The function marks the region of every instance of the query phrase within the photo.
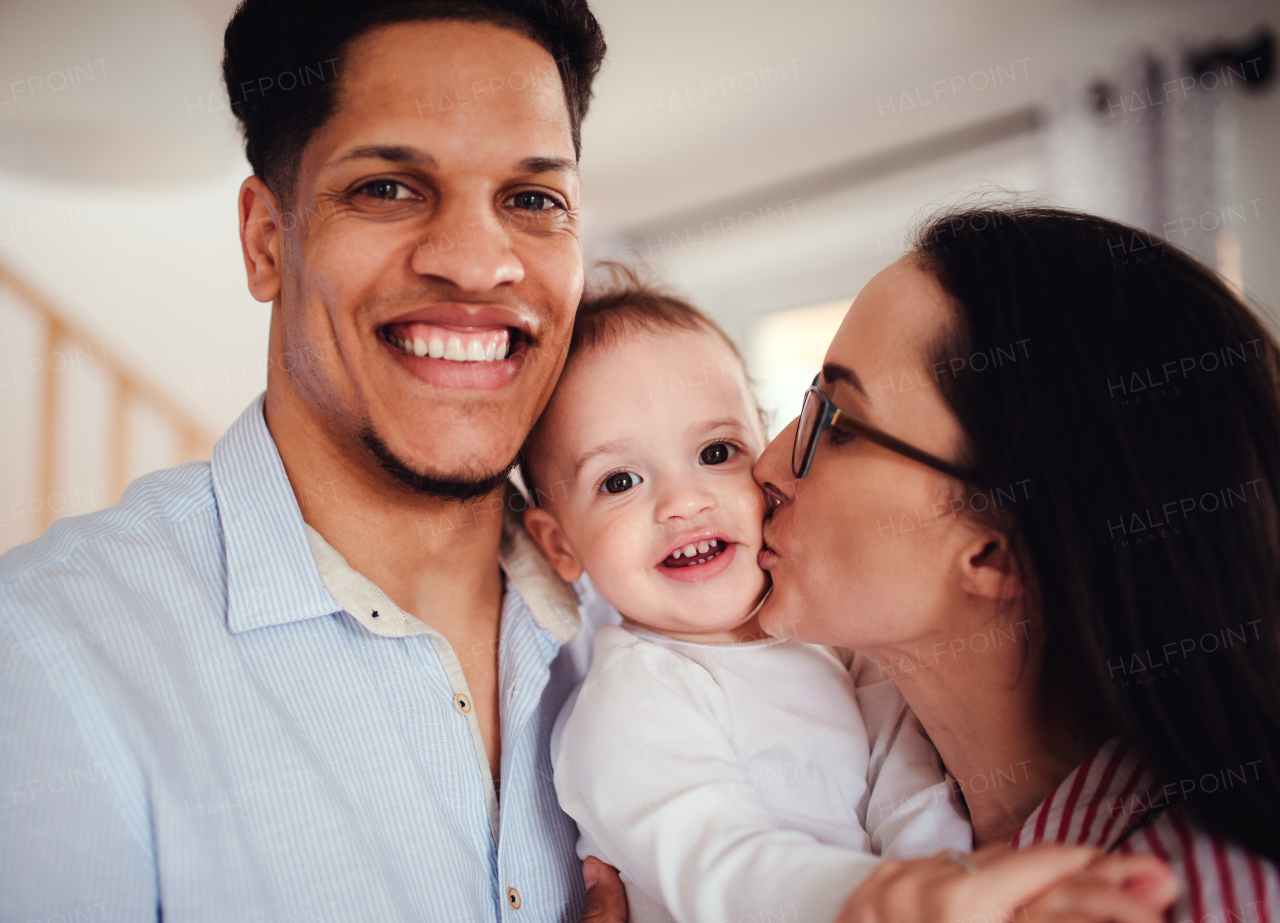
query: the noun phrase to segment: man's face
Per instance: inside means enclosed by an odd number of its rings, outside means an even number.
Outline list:
[[[342,446],[392,469],[449,481],[480,481],[505,470],[546,402],[562,366],[582,282],[578,178],[568,113],[555,63],[542,47],[512,31],[489,24],[434,21],[402,23],[380,28],[357,38],[338,62],[336,110],[308,143],[301,161],[292,202],[280,221],[284,247],[277,332],[285,355],[315,360],[282,363],[280,386],[293,388],[310,413]]]

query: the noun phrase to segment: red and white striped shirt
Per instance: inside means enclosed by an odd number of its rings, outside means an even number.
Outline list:
[[[1246,765],[1188,781],[1185,788],[1178,783],[1160,784],[1137,753],[1117,736],[1069,774],[1031,815],[1011,841],[1016,848],[1042,842],[1097,846],[1109,852],[1152,854],[1168,862],[1182,884],[1181,894],[1166,918],[1172,923],[1263,923],[1280,919],[1280,870],[1268,860],[1213,837],[1192,825],[1184,797],[1202,786],[1228,786],[1256,781],[1256,766]]]

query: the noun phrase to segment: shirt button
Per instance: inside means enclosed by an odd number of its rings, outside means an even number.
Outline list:
[[[515,887],[509,887],[507,894],[510,905],[513,909],[519,909],[521,906],[521,897],[518,891]]]
[[[465,694],[459,693],[456,697],[455,702],[460,711],[464,713],[469,713],[472,707],[469,699]]]

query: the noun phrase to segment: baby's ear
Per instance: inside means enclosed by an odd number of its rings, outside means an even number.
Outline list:
[[[545,508],[528,507],[524,513],[524,523],[528,531],[537,543],[548,561],[564,581],[572,583],[581,577],[584,570],[559,523]]]

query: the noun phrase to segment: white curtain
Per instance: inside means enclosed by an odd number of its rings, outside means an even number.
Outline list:
[[[1061,204],[1104,215],[1144,228],[1197,256],[1210,265],[1217,265],[1218,235],[1226,222],[1222,209],[1223,190],[1230,186],[1225,174],[1232,160],[1221,107],[1225,93],[1243,80],[1227,64],[1199,75],[1192,71],[1188,49],[1168,48],[1135,53],[1106,75],[1059,85],[1050,96],[1044,140],[1050,192]]]

